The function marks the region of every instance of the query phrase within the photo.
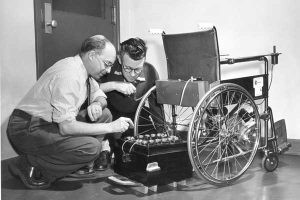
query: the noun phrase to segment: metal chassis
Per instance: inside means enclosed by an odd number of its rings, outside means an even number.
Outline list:
[[[273,114],[271,107],[268,104],[268,91],[267,89],[267,94],[265,98],[263,98],[264,100],[264,111],[260,116],[261,119],[264,120],[264,132],[265,130],[264,144],[259,146],[258,150],[263,150],[266,156],[270,155],[268,154],[273,154],[278,155],[278,151],[277,136],[275,130],[275,128]],[[273,49],[273,53],[265,55],[261,55],[248,57],[232,58],[227,58],[226,60],[220,61],[221,65],[225,64],[229,64],[228,65],[237,63],[255,61],[263,61],[264,63],[264,74],[267,75],[268,88],[269,90],[269,61],[267,57],[267,56],[271,57],[271,64],[274,65],[278,64],[278,56],[281,54],[276,52],[276,48],[274,45]],[[271,135],[268,134],[269,126],[269,121],[270,119],[271,129]]]

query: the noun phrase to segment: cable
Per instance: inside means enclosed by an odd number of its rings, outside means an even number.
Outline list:
[[[192,76],[185,84],[182,91],[179,105],[181,106],[182,104],[183,97],[187,86],[189,82],[193,81],[194,80]]]
[[[271,78],[270,83],[268,88],[268,92],[269,92],[273,79],[273,72],[274,66],[272,63],[271,67],[271,71],[270,69],[271,74]]]
[[[123,143],[121,148],[123,153],[124,154],[125,154],[124,147],[125,143],[127,143],[127,142],[132,140],[129,139],[127,140]]]
[[[137,141],[133,143],[129,150],[129,153],[131,153],[133,146],[139,142]]]
[[[127,141],[133,141],[129,139],[127,140],[123,143],[121,148],[123,153],[124,154],[125,154],[124,147],[125,143],[129,142]],[[132,145],[130,148],[128,153],[131,153],[133,146],[138,143],[137,139]]]

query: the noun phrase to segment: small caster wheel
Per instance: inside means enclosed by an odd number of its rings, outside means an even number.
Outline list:
[[[263,159],[262,160],[262,165],[268,173],[269,172],[273,172],[278,166],[279,160],[277,155],[275,154],[268,154],[270,155],[265,155]]]

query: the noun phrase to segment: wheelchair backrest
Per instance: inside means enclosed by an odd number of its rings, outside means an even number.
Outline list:
[[[211,83],[215,81],[220,80],[220,61],[217,34],[215,27],[211,28],[213,29],[203,31],[187,33],[175,34],[162,34],[163,41],[167,62],[168,75],[168,79],[178,79],[187,80],[191,78],[192,75],[195,78],[200,78]]]

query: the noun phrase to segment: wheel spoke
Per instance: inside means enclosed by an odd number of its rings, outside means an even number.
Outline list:
[[[155,131],[158,133],[165,133],[168,135],[170,134],[169,131],[174,132],[180,129],[181,131],[186,130],[189,126],[193,113],[193,109],[190,107],[183,107],[175,105],[159,104],[156,100],[156,88],[152,88],[145,94],[141,101],[137,110],[134,123],[135,123],[135,134],[144,134],[149,133]]]
[[[260,138],[260,120],[258,110],[254,101],[247,91],[239,86],[230,83],[222,84],[207,93],[195,109],[192,119],[191,126],[189,130],[189,154],[193,165],[197,173],[211,183],[216,184],[227,184],[239,178],[246,170],[252,162],[258,146]]]

